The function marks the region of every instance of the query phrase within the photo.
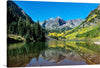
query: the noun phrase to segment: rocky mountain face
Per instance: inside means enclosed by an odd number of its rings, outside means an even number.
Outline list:
[[[95,26],[99,24],[100,22],[100,4],[98,7],[89,13],[89,14],[85,19],[85,20],[80,19],[76,19],[65,21],[61,18],[60,17],[54,18],[56,19],[51,18],[40,23],[43,27],[50,30],[50,29],[53,30],[51,29],[58,30],[63,30],[63,31],[71,29],[78,26],[79,27],[84,27]],[[80,25],[79,26],[79,24],[80,24]]]
[[[84,19],[72,19],[74,20],[69,20],[66,22],[67,23],[59,27],[60,29],[69,27],[72,28],[73,28],[79,25],[83,20]]]
[[[42,26],[47,29],[52,30],[68,30],[73,28],[79,25],[83,20],[81,19],[68,20],[68,21],[63,20],[61,17],[57,17],[54,19],[55,18],[51,18],[40,23],[41,25]]]

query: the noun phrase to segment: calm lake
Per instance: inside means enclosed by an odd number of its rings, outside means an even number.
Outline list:
[[[10,67],[25,67],[40,66],[53,66],[58,65],[56,66],[61,65],[83,65],[96,64],[100,64],[100,45],[96,45],[89,41],[62,41],[58,40],[56,41],[41,42],[35,43],[20,43],[8,44],[7,51],[7,56],[8,54],[7,59],[8,57],[7,62],[8,63],[7,66]]]

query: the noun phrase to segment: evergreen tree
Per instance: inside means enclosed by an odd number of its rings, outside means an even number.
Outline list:
[[[24,27],[25,29],[25,24],[24,20],[20,17],[18,23],[18,32],[22,37],[24,34],[24,29],[25,31]]]
[[[9,27],[8,31],[9,29],[9,33],[13,33],[13,34],[17,33],[17,23],[16,22],[12,22],[9,26]]]

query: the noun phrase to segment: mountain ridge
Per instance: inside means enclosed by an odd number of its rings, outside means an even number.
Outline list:
[[[18,18],[21,17],[24,19],[26,19],[26,16],[28,18],[31,23],[35,23],[32,19],[28,14],[24,12],[24,10],[17,5],[12,1],[7,1],[7,7],[8,5],[7,11],[9,11],[7,14],[7,15],[10,20],[10,16],[12,16],[17,19],[12,20],[14,21],[18,21]],[[13,21],[11,20],[6,22],[8,22],[9,23]],[[13,16],[13,15],[14,15],[15,16]]]
[[[87,17],[86,17],[84,21],[81,22],[78,26],[73,28],[74,29],[63,31],[65,32],[58,32],[60,33],[54,32],[49,33],[48,37],[49,36],[59,39],[62,38],[72,40],[85,40],[98,41],[100,42],[100,4],[98,7],[89,13]]]
[[[62,17],[57,16],[56,18],[49,18],[48,20],[44,20],[44,21],[40,23],[41,26],[47,29],[52,30],[63,30],[64,28],[64,32],[66,30],[70,30],[68,28],[72,29],[73,28],[79,25],[83,20],[84,19],[77,18],[79,19],[74,19],[66,21],[61,18]]]

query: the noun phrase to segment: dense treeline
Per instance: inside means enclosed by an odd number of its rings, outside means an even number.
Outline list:
[[[45,35],[44,30],[39,24],[39,20],[37,23],[31,24],[29,20],[26,18],[26,20],[25,20],[20,17],[18,21],[19,22],[15,22],[15,21],[10,23],[8,29],[8,34],[17,34],[25,38],[28,42],[31,41],[44,41],[45,39]]]
[[[19,35],[25,38],[27,42],[32,41],[45,41],[45,33],[43,28],[39,25],[39,21],[37,21],[37,23],[33,21],[32,20],[26,13],[13,2],[12,1],[8,1],[7,4],[7,34],[14,34]]]

